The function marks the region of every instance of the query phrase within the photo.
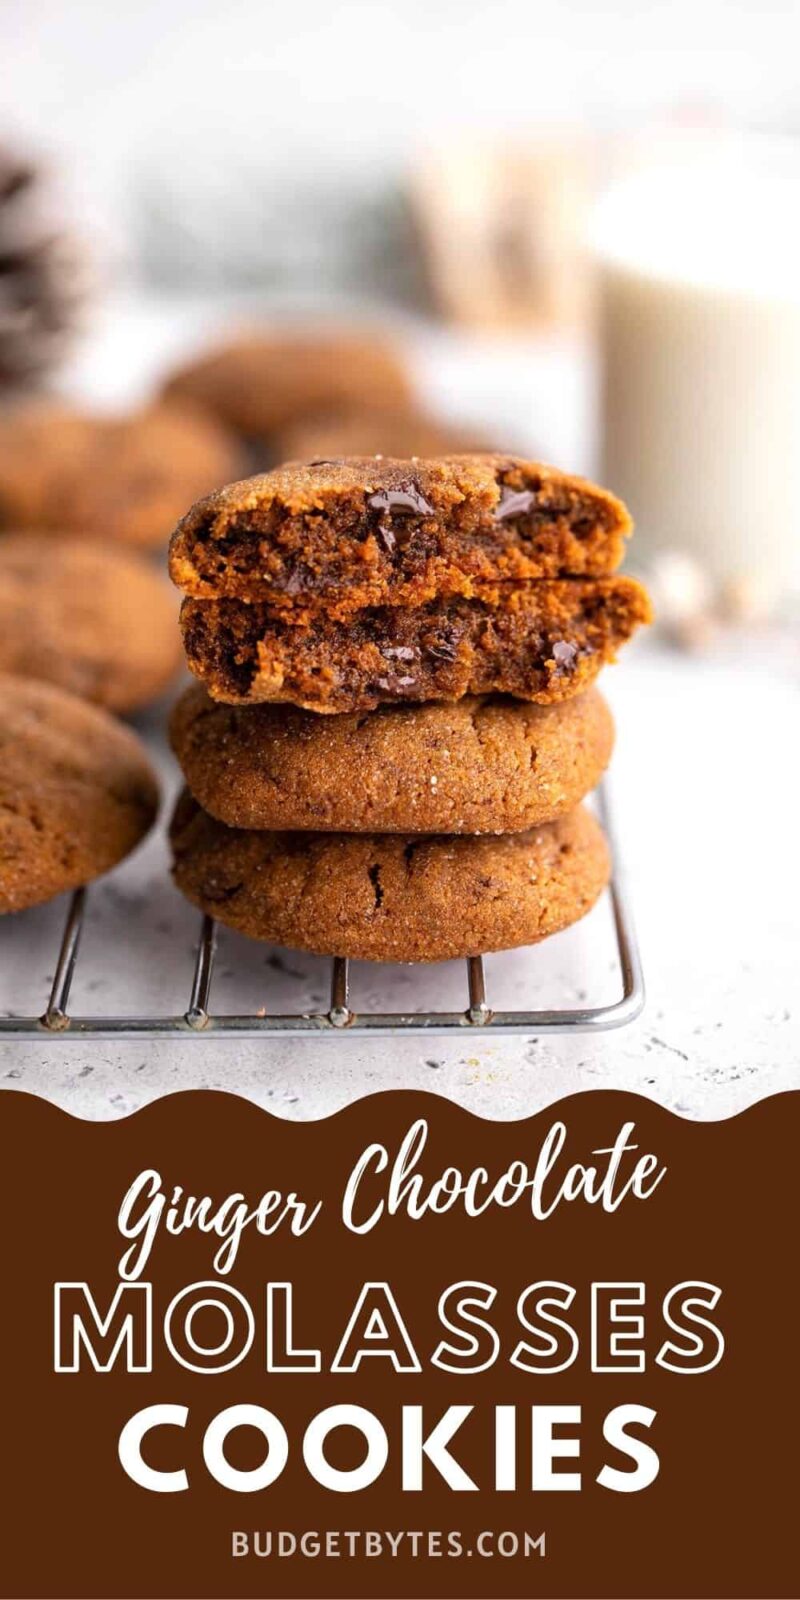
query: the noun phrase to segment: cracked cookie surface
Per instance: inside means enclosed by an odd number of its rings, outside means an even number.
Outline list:
[[[214,703],[200,685],[188,689],[177,703],[171,719],[171,742],[189,788],[203,808],[227,826],[252,829],[457,833],[501,833],[525,830],[571,810],[597,783],[611,756],[614,725],[608,708],[597,689],[551,707],[504,699],[472,699],[405,707],[388,706],[370,713],[323,717],[288,706],[235,707]]]
[[[175,883],[190,901],[225,924],[251,937],[324,955],[397,962],[429,962],[532,944],[570,925],[588,912],[609,880],[609,851],[597,819],[584,807],[532,830],[498,837],[277,832],[231,829],[207,815],[186,790],[178,802],[171,829]]]

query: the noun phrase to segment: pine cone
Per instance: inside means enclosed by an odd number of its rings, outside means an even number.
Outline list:
[[[0,147],[0,387],[33,383],[59,362],[79,324],[87,286],[86,259],[76,238],[61,226],[52,182],[46,172],[34,162],[7,147]]]

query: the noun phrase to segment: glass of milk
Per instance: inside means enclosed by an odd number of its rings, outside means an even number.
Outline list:
[[[716,585],[751,581],[772,595],[800,588],[800,143],[750,136],[677,135],[653,162],[615,184],[600,204],[593,238],[599,263],[602,370],[602,479],[628,502],[637,526],[636,554],[645,559],[666,548],[693,556]]]

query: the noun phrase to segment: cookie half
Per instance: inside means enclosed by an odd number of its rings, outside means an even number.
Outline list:
[[[162,693],[178,670],[181,654],[174,591],[146,559],[135,552],[66,537],[56,541],[46,535],[24,534],[0,535],[0,671],[46,681],[114,711],[129,711],[145,706]]]
[[[624,575],[590,580],[568,579],[482,585],[471,598],[442,599],[416,607],[394,606],[367,608],[344,620],[319,612],[306,624],[296,624],[268,605],[232,600],[185,600],[180,614],[187,664],[215,699],[233,704],[287,702],[321,713],[367,712],[384,703],[457,700],[466,695],[505,694],[543,704],[565,700],[586,688],[651,612],[646,592],[636,581]]]
[[[105,712],[53,686],[0,673],[0,913],[17,911],[89,882],[109,870],[133,850],[153,824],[158,806],[158,786],[144,747],[135,735]]]
[[[631,522],[625,506],[610,493],[582,479],[533,462],[500,455],[460,455],[431,460],[396,460],[373,457],[291,464],[232,485],[196,504],[175,530],[169,551],[172,580],[190,596],[266,601],[294,613],[323,605],[327,615],[345,615],[365,606],[419,605],[437,597],[474,594],[476,585],[514,579],[609,575],[620,564]]]
[[[230,829],[209,816],[186,791],[180,798],[171,828],[175,883],[191,902],[229,926],[252,937],[325,955],[398,962],[428,962],[532,944],[574,923],[590,909],[609,880],[610,864],[607,842],[594,816],[583,807],[533,830],[500,837],[307,833],[283,833]]]
[[[233,707],[213,702],[201,686],[193,686],[178,701],[171,719],[171,742],[190,790],[203,808],[228,826],[252,829],[448,833],[505,833],[525,830],[569,811],[596,785],[611,757],[614,733],[611,713],[597,689],[555,706],[541,706],[505,699],[472,699],[405,707],[386,707],[370,714],[327,717],[285,706]]]

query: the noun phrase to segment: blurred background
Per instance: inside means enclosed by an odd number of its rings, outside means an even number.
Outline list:
[[[704,634],[709,609],[762,613],[798,578],[797,531],[774,526],[800,485],[800,376],[797,286],[800,270],[800,10],[797,5],[672,0],[672,4],[426,0],[357,3],[155,0],[109,6],[97,0],[6,0],[0,9],[1,137],[8,175],[20,159],[37,180],[0,198],[0,372],[6,343],[7,382],[34,377],[85,403],[124,406],[147,398],[168,368],[238,323],[369,319],[399,332],[427,410],[465,429],[464,441],[518,448],[577,470],[601,471],[630,502],[640,530],[639,557],[664,554],[662,621],[687,609],[691,633]],[[675,479],[696,474],[695,449],[714,489],[704,518]],[[30,265],[45,234],[54,237],[48,271]],[[709,362],[717,368],[718,392],[706,393]],[[618,212],[598,226],[610,192]],[[776,257],[785,262],[784,283],[774,283]]]

